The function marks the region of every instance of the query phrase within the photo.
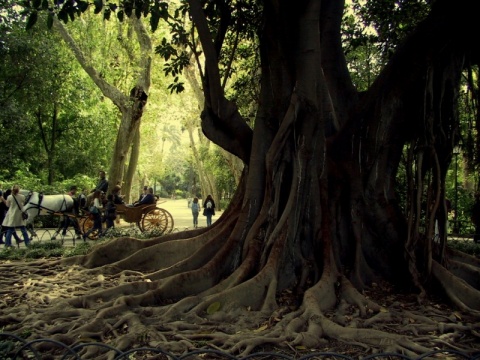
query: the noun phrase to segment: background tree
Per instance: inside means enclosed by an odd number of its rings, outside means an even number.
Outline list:
[[[65,290],[66,300],[53,301],[46,309],[30,314],[34,306],[17,306],[11,309],[9,329],[20,331],[26,328],[35,336],[43,336],[51,328],[55,338],[70,342],[86,336],[109,341],[123,350],[139,343],[139,332],[152,344],[177,351],[193,346],[199,339],[234,352],[248,353],[263,343],[320,348],[333,341],[410,355],[438,347],[452,347],[473,353],[472,342],[461,342],[459,336],[476,336],[480,311],[479,260],[446,248],[445,178],[459,134],[457,103],[463,70],[479,63],[475,15],[468,1],[436,0],[427,16],[388,57],[388,62],[365,92],[358,92],[351,80],[341,43],[342,2],[334,0],[263,2],[254,27],[258,32],[261,64],[261,88],[253,131],[224,91],[222,55],[227,33],[258,3],[254,2],[205,2],[190,0],[177,13],[188,10],[202,46],[204,107],[201,117],[203,132],[215,143],[239,157],[246,164],[237,192],[220,220],[208,228],[173,234],[149,241],[121,238],[101,246],[87,256],[61,261],[54,266],[80,265],[86,269],[69,275],[68,283],[79,282],[91,288],[74,298]],[[445,295],[461,312],[462,324],[431,307],[407,311],[383,292],[395,286],[390,295],[404,288],[421,303],[427,301],[428,292]],[[396,190],[400,162],[404,161],[406,180],[406,200],[402,205]],[[20,273],[33,274],[32,268],[16,266],[2,283],[18,283]],[[440,242],[434,242],[434,219],[441,223]],[[116,281],[104,282],[105,289],[98,290],[99,274]],[[437,335],[439,315],[444,323],[442,341]],[[403,322],[407,315],[415,319],[414,331]],[[152,23],[160,17],[152,8]],[[403,324],[392,330],[392,323]],[[182,341],[174,341],[180,332]]]
[[[131,60],[138,62],[133,66],[137,66],[135,79],[131,88],[126,93],[105,78],[95,67],[91,60],[79,46],[63,24],[58,20],[53,20],[54,25],[73,52],[79,63],[105,96],[111,100],[119,110],[122,115],[118,130],[112,157],[108,173],[109,179],[109,183],[114,184],[121,183],[124,175],[124,167],[127,162],[128,156],[136,133],[139,129],[140,123],[144,108],[147,102],[150,85],[151,57],[152,47],[150,37],[141,20],[131,14],[127,10],[126,15],[131,17],[128,21],[131,25],[136,35],[139,46],[139,54],[132,53],[130,48],[126,48],[127,54]],[[129,164],[135,168],[138,159],[132,158]],[[120,32],[117,37],[121,44],[123,38]],[[127,188],[131,184],[126,184]]]
[[[25,23],[20,19],[13,21],[13,15],[9,23],[2,23],[2,57],[0,79],[3,95],[0,101],[2,105],[2,133],[8,141],[3,141],[1,145],[3,155],[0,160],[4,179],[12,179],[17,170],[27,170],[43,179],[45,185],[74,176],[78,173],[88,173],[89,167],[101,162],[110,157],[111,152],[103,144],[111,142],[110,133],[103,130],[108,128],[112,117],[108,108],[102,105],[100,97],[89,82],[81,82],[86,78],[80,74],[74,76],[79,70],[75,63],[59,42],[59,38],[46,29],[45,22],[25,33]],[[95,128],[100,130],[94,143],[89,139]],[[12,143],[21,145],[11,147]]]

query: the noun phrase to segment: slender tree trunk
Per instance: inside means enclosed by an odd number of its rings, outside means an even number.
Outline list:
[[[127,202],[131,203],[133,202],[131,197],[132,189],[132,185],[134,176],[137,166],[139,157],[140,141],[140,132],[141,131],[137,130],[134,137],[133,143],[131,148],[128,168],[126,173],[125,180],[123,189],[123,193]]]

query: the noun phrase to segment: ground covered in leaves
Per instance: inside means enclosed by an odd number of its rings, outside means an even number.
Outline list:
[[[420,338],[426,336],[435,339],[434,349],[451,349],[465,352],[466,348],[470,356],[480,353],[480,324],[478,318],[456,310],[447,304],[439,297],[427,299],[423,304],[419,304],[415,294],[401,293],[388,284],[374,284],[363,295],[381,306],[382,311],[362,319],[356,307],[339,301],[337,308],[324,314],[328,318],[345,327],[371,327],[385,332]],[[58,299],[69,299],[89,293],[94,289],[107,289],[120,285],[126,281],[123,275],[95,274],[76,265],[67,267],[51,259],[32,262],[10,261],[1,261],[0,266],[1,276],[0,283],[0,328],[2,332],[14,333],[25,338],[48,337],[48,333],[42,335],[38,332],[39,324],[28,324],[23,319],[25,315],[32,312],[41,313],[45,310],[56,306]],[[224,323],[205,327],[205,334],[220,328],[227,333],[247,332],[261,337],[282,320],[285,315],[298,309],[302,299],[291,291],[287,290],[278,295],[279,309],[257,323],[250,323],[249,328],[239,328],[240,321],[231,320]],[[322,345],[315,348],[291,345],[287,342],[272,345],[267,342],[255,348],[253,352],[271,351],[296,356],[313,352],[331,352],[358,358],[372,354],[375,350],[364,345],[325,339]],[[189,342],[199,348],[203,347],[221,350],[221,345],[210,340],[209,336],[202,337],[200,333],[194,341]],[[139,335],[134,347],[149,346],[154,347],[159,345],[147,335],[143,336]],[[165,335],[174,341],[183,341],[181,332],[171,333]],[[99,340],[86,338],[78,340],[85,342]],[[103,341],[108,344],[108,336]],[[42,321],[40,316],[37,321]]]

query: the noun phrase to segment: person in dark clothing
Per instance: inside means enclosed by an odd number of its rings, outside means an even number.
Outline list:
[[[79,212],[82,212],[87,209],[87,199],[88,201],[87,194],[88,189],[83,189],[81,193],[79,195],[77,200],[78,204]]]
[[[209,227],[212,223],[212,218],[215,214],[215,203],[211,195],[208,195],[205,200],[203,206],[204,208],[203,215],[206,216],[207,224]]]
[[[134,202],[134,206],[135,205],[141,202],[144,197],[148,194],[148,188],[149,187],[145,186],[143,187],[143,191],[138,200],[139,201]]]
[[[106,223],[106,227],[105,232],[101,235],[104,235],[107,230],[113,227],[114,227],[114,222],[117,216],[116,213],[116,207],[114,201],[114,195],[110,193],[107,197],[107,202],[105,206],[104,217],[104,222]]]
[[[96,187],[92,192],[99,191],[103,192],[105,194],[107,193],[109,182],[108,184],[108,180],[106,180],[106,175],[104,171],[100,171],[99,174],[99,180]]]
[[[111,194],[113,195],[113,203],[116,204],[124,204],[124,201],[121,195],[120,194],[121,189],[120,185],[116,185],[112,190]]]
[[[147,189],[147,193],[140,199],[140,201],[135,204],[135,206],[151,204],[155,204],[156,203],[156,199],[153,193],[153,187],[152,189],[151,187]]]

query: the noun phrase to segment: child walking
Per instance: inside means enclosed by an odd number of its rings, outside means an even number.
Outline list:
[[[191,207],[193,218],[193,222],[194,228],[197,228],[198,226],[198,217],[200,209],[200,206],[198,202],[198,198],[196,196],[193,200]]]

